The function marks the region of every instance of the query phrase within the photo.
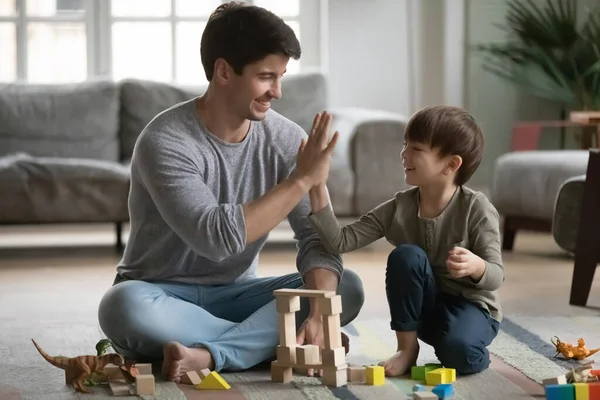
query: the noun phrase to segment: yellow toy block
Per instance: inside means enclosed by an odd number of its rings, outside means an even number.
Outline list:
[[[385,375],[383,366],[366,366],[366,384],[376,386],[385,384]]]
[[[426,381],[427,385],[432,386],[451,383],[456,381],[456,370],[449,368],[439,368],[432,371],[426,372]]]
[[[209,375],[202,379],[201,383],[195,385],[195,389],[202,390],[226,390],[231,388],[230,386],[216,371],[212,371]]]
[[[589,387],[587,383],[573,383],[575,391],[575,398],[578,400],[589,400]]]

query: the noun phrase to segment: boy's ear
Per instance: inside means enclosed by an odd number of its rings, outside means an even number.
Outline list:
[[[447,175],[451,173],[455,172],[459,169],[462,164],[462,159],[459,155],[454,155],[449,158],[446,168],[444,170],[444,174]]]

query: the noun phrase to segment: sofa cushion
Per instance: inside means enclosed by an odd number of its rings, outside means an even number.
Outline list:
[[[128,221],[127,201],[129,188],[129,167],[116,162],[86,159],[35,157],[22,153],[0,157],[0,187],[6,188],[0,197],[0,222],[7,223],[97,222]]]
[[[181,102],[189,100],[204,93],[207,86],[176,86],[165,83],[134,79],[127,79],[120,82],[122,103],[120,129],[121,159],[131,157],[136,139],[145,127],[156,115]],[[326,109],[327,95],[325,77],[319,73],[304,73],[300,74],[287,76],[282,79],[282,98],[272,101],[272,109],[298,124],[308,133],[316,114]]]
[[[586,175],[584,174],[569,178],[561,186],[556,200],[554,217],[552,227],[552,233],[555,241],[559,247],[571,253],[575,253],[580,218],[582,201],[584,192]]]
[[[574,176],[580,175],[586,172],[589,153],[584,150],[558,150],[556,151],[525,151],[513,152],[502,155],[496,160],[491,195],[491,201],[500,213],[505,216],[520,216],[552,221],[555,203],[559,189],[565,180]]]
[[[149,122],[157,115],[167,109],[179,103],[189,100],[205,91],[205,87],[181,87],[170,85],[165,83],[134,79],[127,79],[120,82],[121,98],[120,132],[119,137],[121,150],[120,155],[121,159],[131,158],[134,146],[138,136]]]
[[[118,160],[118,129],[119,107],[118,87],[114,82],[103,80],[98,80],[80,83],[64,84],[43,84],[13,83],[0,85],[0,156],[18,152],[22,152],[41,157],[67,157],[90,158],[113,161]]]

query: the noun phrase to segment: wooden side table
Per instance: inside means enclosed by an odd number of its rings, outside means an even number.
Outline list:
[[[575,252],[575,258],[570,298],[570,305],[586,306],[597,266],[600,259],[600,238],[597,233],[600,226],[600,151],[596,149],[590,149],[583,196],[582,200],[578,234]],[[592,123],[600,123],[600,112],[575,112],[570,115],[571,122]],[[600,139],[600,124],[597,130],[596,140]]]

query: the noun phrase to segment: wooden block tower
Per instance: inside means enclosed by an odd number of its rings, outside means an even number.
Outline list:
[[[338,387],[347,384],[347,367],[345,352],[341,339],[341,327],[340,316],[342,309],[341,296],[332,291],[300,289],[281,289],[273,291],[276,298],[276,306],[279,318],[279,328],[280,344],[277,348],[277,360],[272,362],[271,367],[272,382],[288,383],[292,380],[293,368],[323,370],[323,383],[327,386]],[[297,346],[296,341],[297,332],[295,318],[295,313],[300,310],[300,297],[317,298],[318,307],[323,319],[324,333],[324,347],[321,360],[319,349],[316,345]]]

